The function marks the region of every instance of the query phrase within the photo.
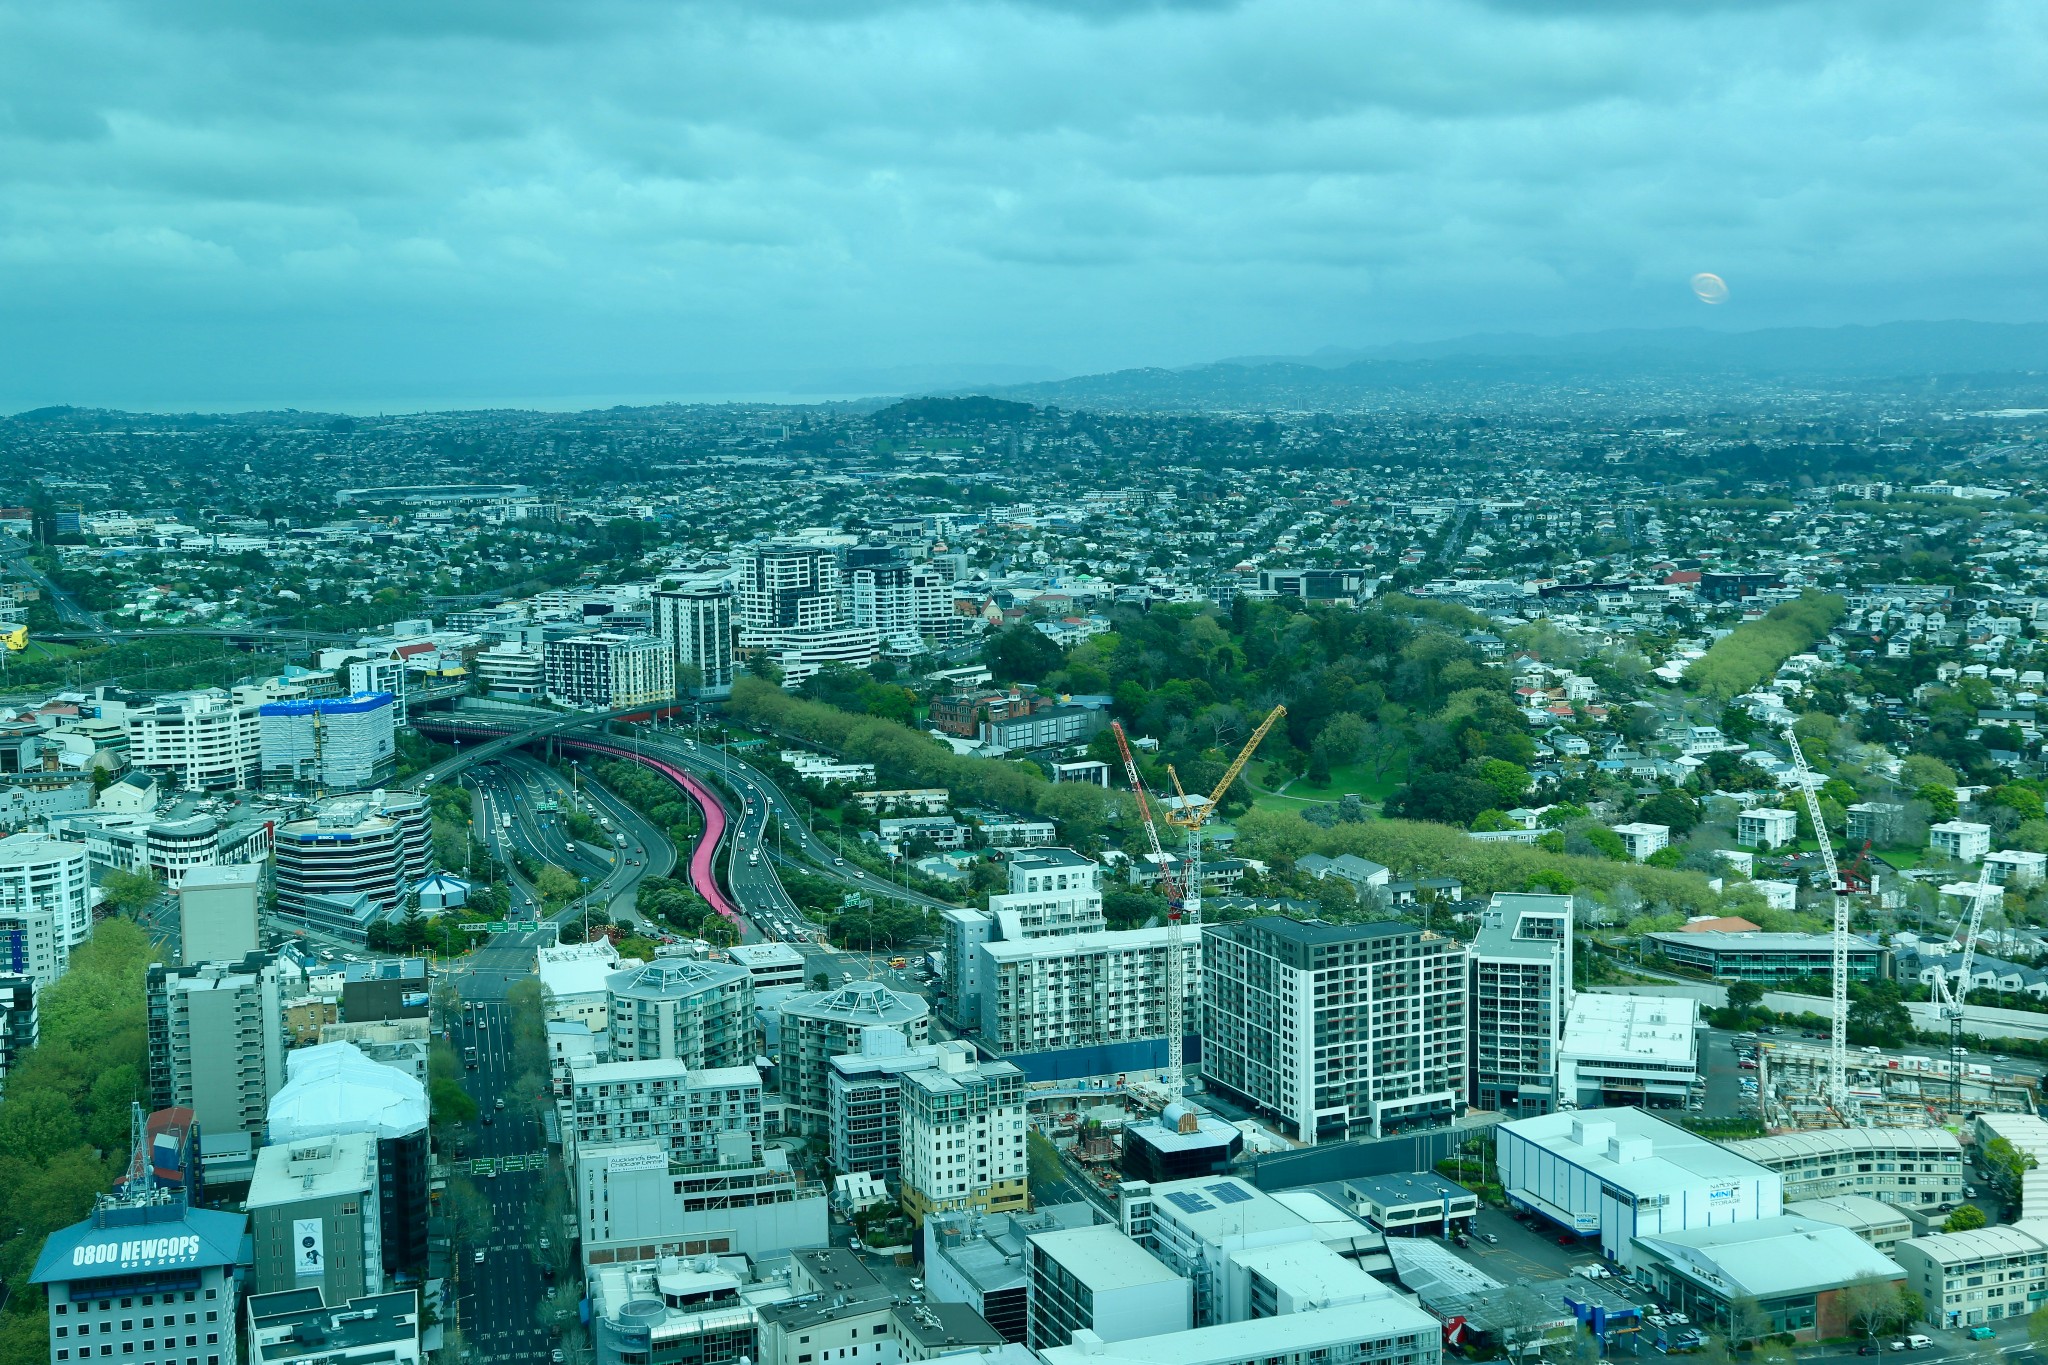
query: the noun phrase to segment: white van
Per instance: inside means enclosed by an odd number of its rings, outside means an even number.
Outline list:
[[[1909,1349],[1917,1350],[1931,1347],[1934,1343],[1928,1336],[1920,1334],[1909,1334],[1905,1339]]]

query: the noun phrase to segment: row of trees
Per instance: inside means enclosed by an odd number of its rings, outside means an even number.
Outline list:
[[[1847,612],[1847,603],[1842,597],[1809,589],[1796,600],[1779,604],[1760,619],[1736,627],[1685,669],[1686,683],[1711,698],[1722,701],[1749,691],[1774,675],[1787,658],[1814,647]]]

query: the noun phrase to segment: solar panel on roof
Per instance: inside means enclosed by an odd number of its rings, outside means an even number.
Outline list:
[[[1222,1204],[1226,1205],[1250,1201],[1251,1196],[1240,1187],[1233,1185],[1220,1183],[1206,1187],[1207,1191]]]
[[[1190,1213],[1209,1211],[1214,1207],[1198,1194],[1186,1191],[1178,1191],[1167,1194],[1168,1200],[1184,1211]]]

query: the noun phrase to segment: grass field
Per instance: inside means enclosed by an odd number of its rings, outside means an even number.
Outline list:
[[[44,642],[30,638],[23,650],[13,653],[10,657],[17,662],[38,662],[62,660],[80,652],[76,646],[55,642]]]
[[[1381,802],[1407,780],[1407,766],[1404,762],[1389,767],[1385,773],[1375,778],[1364,765],[1346,765],[1332,770],[1330,782],[1324,785],[1314,785],[1301,778],[1288,782],[1283,793],[1264,785],[1264,774],[1254,800],[1255,807],[1279,810],[1298,810],[1309,805],[1335,802],[1346,794],[1355,793],[1370,802]],[[1286,782],[1285,774],[1271,774],[1276,781]]]

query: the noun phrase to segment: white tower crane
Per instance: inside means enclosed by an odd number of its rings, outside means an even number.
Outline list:
[[[1962,938],[1959,974],[1952,978],[1944,966],[1937,977],[1936,991],[1941,1017],[1949,1024],[1950,1108],[1952,1114],[1961,1108],[1961,1041],[1964,1018],[1964,1000],[1971,986],[1976,946],[1981,929],[1985,903],[1992,898],[1991,864],[1987,858],[1982,868],[1978,881],[1972,892],[1972,909]]]
[[[1810,773],[1794,730],[1789,726],[1783,731],[1817,839],[1833,900],[1831,1040],[1828,1063],[1827,1099],[1845,1118],[1850,1108],[1847,1080],[1847,1044],[1850,902],[1837,865],[1829,831],[1825,824]]]

